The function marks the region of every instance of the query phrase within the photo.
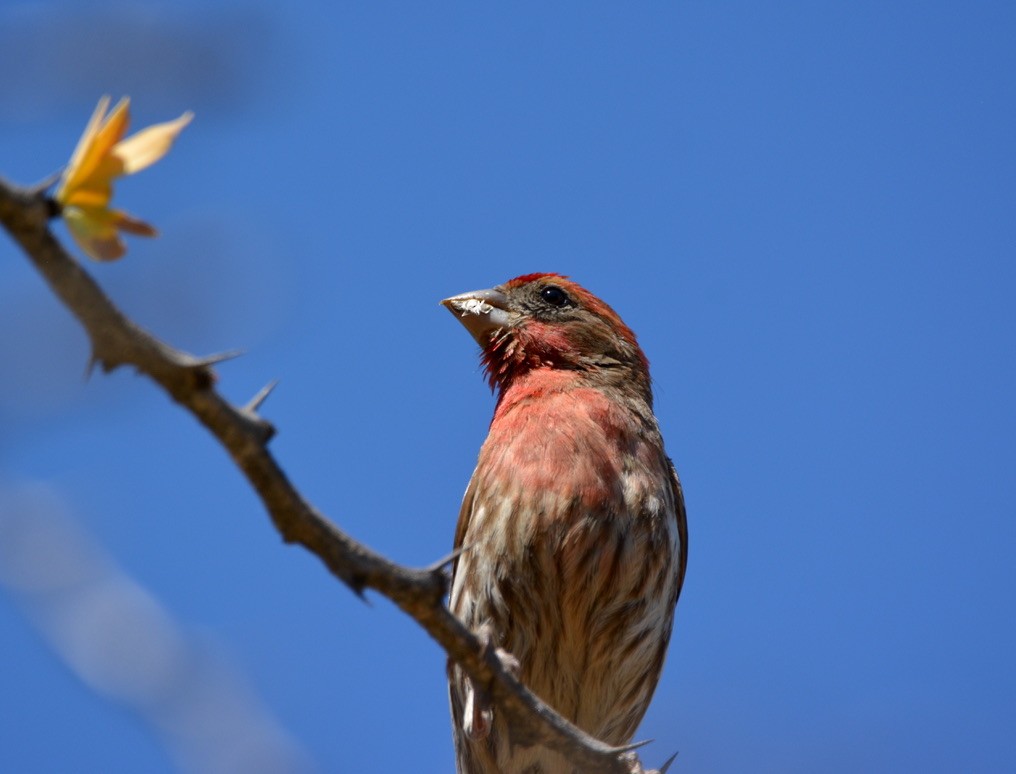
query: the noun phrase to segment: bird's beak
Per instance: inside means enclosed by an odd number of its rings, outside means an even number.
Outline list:
[[[439,302],[453,313],[482,347],[486,346],[493,332],[509,326],[508,299],[500,290],[488,289],[459,294]]]

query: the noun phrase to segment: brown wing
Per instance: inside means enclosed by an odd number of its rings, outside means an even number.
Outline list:
[[[495,774],[501,770],[496,761],[494,740],[490,737],[478,740],[469,739],[464,729],[465,693],[468,679],[449,657],[447,664],[449,695],[456,759],[457,771],[473,774]],[[477,478],[475,470],[464,495],[455,532],[453,550],[457,551],[464,547],[464,540],[470,521],[477,488]],[[452,573],[450,589],[454,589],[455,577],[458,566],[458,557],[452,563]],[[450,608],[453,602],[449,599]]]
[[[677,595],[674,600],[679,597],[686,573],[688,548],[688,533],[685,506],[681,482],[672,461],[668,458],[671,476],[671,485],[674,497],[676,517],[680,543],[679,549]]]
[[[473,474],[465,492],[461,506],[454,537],[453,552],[457,552],[463,548],[463,541],[470,521],[477,484],[476,470]],[[457,556],[451,566],[451,583],[448,588],[453,588],[458,564]]]

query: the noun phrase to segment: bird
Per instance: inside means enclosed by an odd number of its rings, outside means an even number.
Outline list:
[[[481,363],[496,397],[494,414],[462,502],[455,533],[449,609],[501,655],[523,683],[561,715],[596,738],[613,745],[629,744],[647,709],[661,673],[687,564],[687,526],[682,485],[665,448],[654,411],[648,361],[632,331],[606,302],[562,274],[536,273],[521,275],[493,288],[456,295],[442,301],[480,346]],[[451,660],[447,673],[458,774],[579,774],[572,765],[553,749],[513,742],[511,729],[487,695]]]

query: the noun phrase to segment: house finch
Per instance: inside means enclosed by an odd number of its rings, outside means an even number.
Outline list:
[[[686,565],[687,533],[681,484],[665,451],[653,410],[648,363],[632,332],[607,304],[563,275],[530,273],[492,289],[462,294],[443,301],[481,346],[481,360],[498,397],[494,415],[461,508],[453,544],[466,548],[454,565],[449,607],[465,624],[508,654],[525,684],[564,717],[599,739],[618,746],[630,741],[648,706],[661,671]],[[573,771],[565,759],[550,749],[512,745],[511,731],[484,694],[455,664],[449,664],[449,682],[458,770],[464,774],[555,774]]]

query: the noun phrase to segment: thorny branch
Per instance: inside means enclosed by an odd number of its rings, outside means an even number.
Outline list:
[[[268,386],[243,407],[234,406],[216,391],[214,365],[235,355],[231,352],[199,358],[169,346],[130,320],[115,306],[88,273],[65,250],[47,227],[55,210],[43,186],[25,189],[0,179],[0,221],[59,298],[85,328],[92,347],[92,362],[107,372],[122,366],[132,366],[153,380],[206,427],[226,450],[257,492],[285,543],[298,543],[319,558],[331,572],[359,596],[368,587],[384,595],[419,623],[475,681],[488,686],[493,700],[508,719],[515,743],[526,745],[537,743],[562,751],[580,771],[631,774],[644,772],[633,750],[637,745],[615,748],[589,736],[553,711],[506,670],[492,648],[488,648],[443,605],[447,588],[446,561],[424,569],[409,569],[396,564],[356,541],[318,512],[295,488],[267,448],[275,429],[257,411],[273,385]]]

